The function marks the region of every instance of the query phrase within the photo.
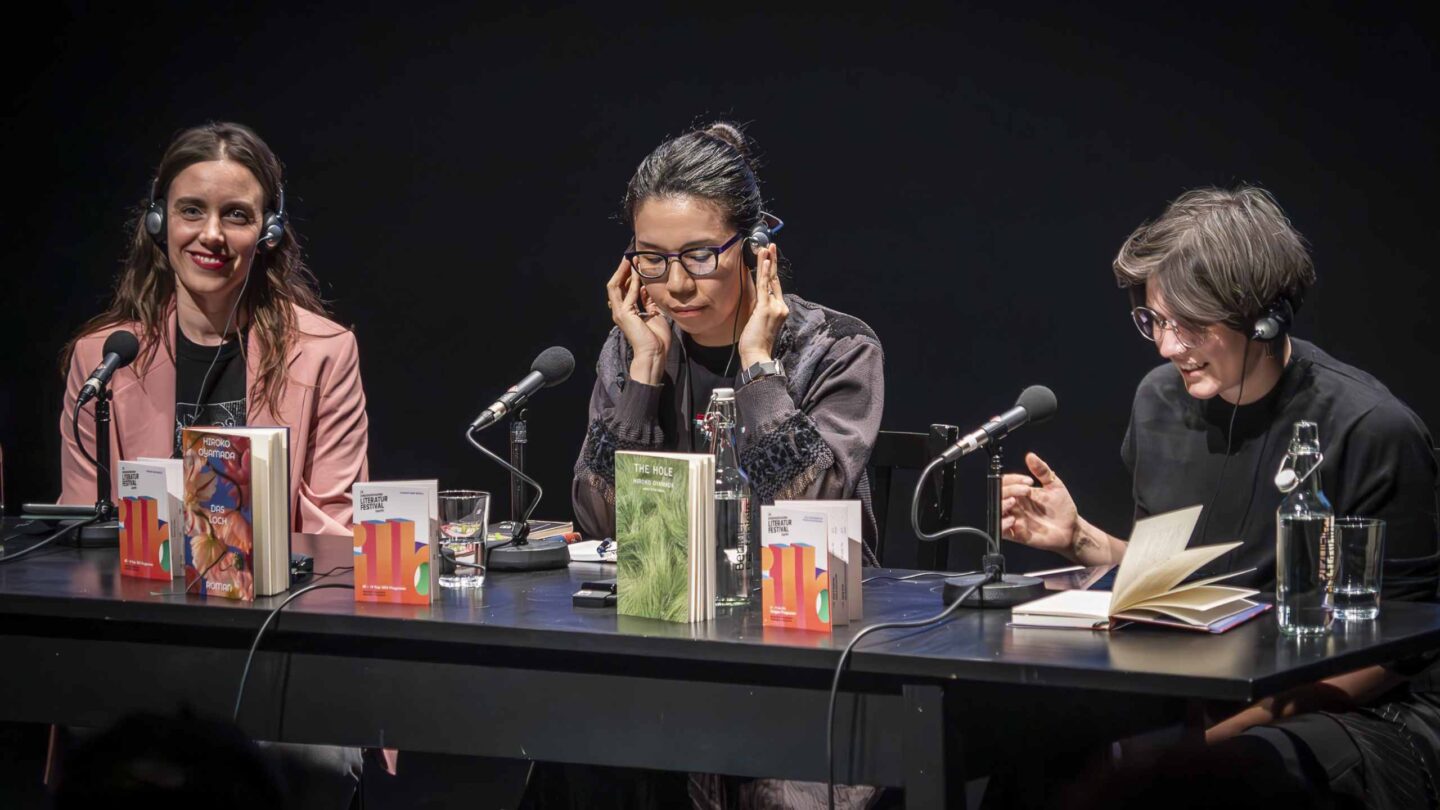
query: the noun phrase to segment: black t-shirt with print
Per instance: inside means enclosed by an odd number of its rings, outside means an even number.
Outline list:
[[[181,456],[181,429],[197,425],[228,427],[245,426],[247,411],[247,377],[244,356],[240,349],[244,334],[217,347],[200,345],[189,340],[177,326],[175,335],[176,371],[174,457]]]

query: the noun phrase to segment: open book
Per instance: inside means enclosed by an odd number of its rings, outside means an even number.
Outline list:
[[[1184,581],[1200,568],[1241,545],[1237,542],[1185,549],[1203,507],[1196,506],[1142,519],[1136,523],[1127,550],[1119,566],[1113,591],[1063,591],[1014,608],[1012,624],[1022,626],[1110,629],[1120,620],[1161,624],[1215,633],[1222,632],[1270,608],[1248,599],[1259,591],[1215,584],[1255,569],[1248,569],[1188,582]]]

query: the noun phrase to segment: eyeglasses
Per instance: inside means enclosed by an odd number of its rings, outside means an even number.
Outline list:
[[[1171,331],[1181,346],[1187,350],[1195,348],[1205,342],[1211,334],[1208,328],[1198,329],[1181,325],[1175,321],[1161,317],[1156,311],[1144,306],[1138,306],[1132,309],[1132,318],[1139,332],[1148,340],[1159,343],[1161,339],[1157,331],[1162,333],[1167,329]]]
[[[718,268],[719,256],[741,239],[742,234],[738,233],[722,245],[716,246],[691,248],[683,251],[672,253],[645,251],[627,251],[623,254],[637,274],[645,279],[652,280],[661,278],[665,276],[672,261],[679,260],[687,273],[694,277],[703,277],[714,273]]]

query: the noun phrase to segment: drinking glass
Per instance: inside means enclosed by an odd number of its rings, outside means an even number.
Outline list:
[[[1378,617],[1384,553],[1385,521],[1377,518],[1351,517],[1335,518],[1334,528],[1337,550],[1337,572],[1332,597],[1334,613],[1338,620],[1354,622],[1374,619]]]
[[[466,589],[483,587],[485,578],[485,562],[484,544],[488,523],[489,493],[475,490],[445,490],[438,493],[440,520],[440,575],[437,582],[442,588]]]

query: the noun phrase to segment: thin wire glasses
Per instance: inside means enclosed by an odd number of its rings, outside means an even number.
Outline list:
[[[695,277],[703,277],[714,273],[718,268],[719,256],[734,245],[742,238],[742,234],[738,233],[722,245],[690,248],[682,251],[671,253],[648,251],[627,251],[623,254],[637,274],[646,280],[655,280],[665,276],[672,261],[679,260],[687,273]]]
[[[1152,342],[1160,343],[1160,333],[1167,329],[1171,331],[1181,346],[1186,350],[1193,349],[1205,342],[1210,333],[1208,328],[1195,328],[1182,325],[1173,320],[1164,318],[1150,308],[1142,306],[1132,308],[1132,318],[1141,335]]]

